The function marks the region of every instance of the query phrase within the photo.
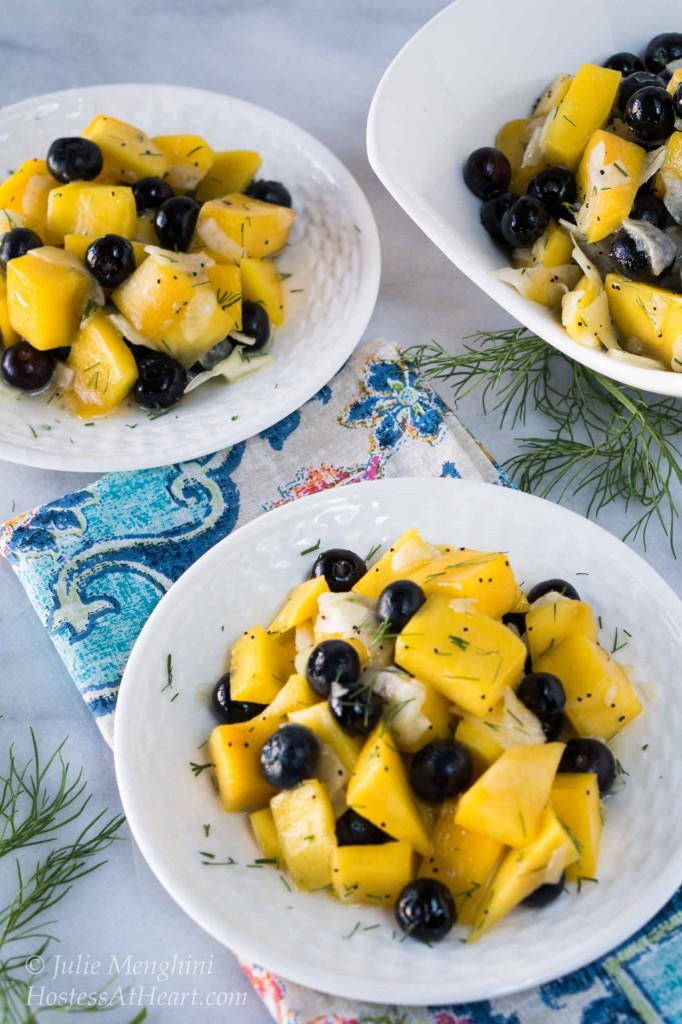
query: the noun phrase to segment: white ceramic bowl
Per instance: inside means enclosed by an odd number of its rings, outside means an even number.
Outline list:
[[[29,396],[5,387],[0,390],[0,458],[50,469],[89,471],[128,470],[157,466],[202,456],[255,435],[297,409],[336,373],[361,338],[375,305],[380,275],[380,250],[376,226],[369,205],[353,177],[328,149],[296,125],[261,107],[217,93],[177,86],[124,84],[75,89],[34,98],[0,110],[1,177],[28,157],[43,156],[56,136],[79,134],[97,113],[103,112],[139,125],[152,135],[186,131],[203,135],[216,149],[253,148],[263,155],[259,176],[283,180],[291,190],[298,215],[288,247],[277,260],[281,271],[293,275],[284,282],[288,317],[272,345],[273,362],[254,376],[229,386],[213,380],[190,394],[168,414],[152,420],[132,403],[87,427],[75,417],[39,396]]]
[[[158,605],[135,645],[123,679],[115,723],[116,771],[124,808],[134,836],[150,866],[177,903],[207,931],[240,954],[295,981],[329,993],[378,1002],[423,1005],[468,1002],[530,987],[582,966],[626,939],[659,909],[682,882],[682,818],[677,809],[682,782],[682,716],[670,712],[682,702],[681,602],[644,561],[598,526],[552,503],[504,488],[444,479],[396,479],[339,488],[291,503],[261,517],[218,544],[185,573]],[[460,929],[434,948],[395,939],[391,913],[374,907],[343,905],[326,893],[306,894],[288,890],[274,868],[248,869],[259,853],[244,816],[222,813],[206,770],[195,778],[189,764],[207,761],[203,745],[214,723],[209,710],[197,700],[200,686],[214,682],[224,671],[229,643],[245,628],[270,621],[289,589],[308,573],[315,555],[300,555],[319,541],[321,548],[345,546],[363,554],[376,544],[386,545],[413,524],[430,540],[507,551],[519,579],[527,586],[553,575],[573,581],[604,621],[603,643],[610,649],[615,628],[633,634],[629,646],[616,657],[633,665],[636,680],[650,680],[644,713],[619,738],[614,749],[629,773],[625,788],[610,800],[597,884],[572,893],[543,911],[517,910],[473,946],[460,944]],[[203,866],[199,850],[239,862],[231,866]],[[173,663],[173,690],[167,688],[167,654]]]
[[[618,50],[641,52],[650,38],[661,32],[681,29],[679,5],[673,0],[660,0],[649,6],[638,0],[577,0],[567,6],[564,0],[458,0],[425,25],[393,60],[378,86],[368,115],[367,144],[370,163],[384,185],[408,214],[453,263],[511,315],[569,357],[606,376],[645,391],[682,397],[682,374],[633,366],[616,360],[602,351],[583,348],[568,337],[556,315],[519,295],[511,286],[492,279],[491,272],[505,265],[505,257],[479,223],[480,202],[466,189],[461,172],[468,153],[481,146],[492,145],[498,128],[509,119],[523,117],[546,86],[560,70],[573,73],[582,62],[600,63]]]

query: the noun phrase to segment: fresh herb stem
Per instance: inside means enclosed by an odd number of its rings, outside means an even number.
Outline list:
[[[682,408],[674,398],[648,398],[569,359],[523,328],[477,333],[460,354],[453,355],[434,342],[407,350],[421,372],[430,378],[447,382],[453,387],[455,403],[479,388],[484,410],[490,405],[500,416],[500,425],[524,426],[528,410],[537,409],[548,421],[547,435],[518,438],[522,451],[505,465],[521,489],[559,501],[569,493],[584,498],[586,515],[595,517],[614,501],[623,500],[628,524],[624,539],[640,538],[645,548],[650,525],[657,524],[668,538],[673,556],[675,552],[674,530],[678,514],[674,493],[682,483],[682,455],[676,439],[682,429]]]

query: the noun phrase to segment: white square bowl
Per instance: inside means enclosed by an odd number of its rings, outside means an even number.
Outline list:
[[[370,165],[397,202],[454,264],[510,314],[565,355],[616,381],[653,393],[682,397],[682,374],[634,366],[609,357],[605,351],[584,348],[568,337],[555,313],[520,296],[513,288],[491,278],[491,272],[506,264],[503,254],[479,223],[480,202],[466,188],[462,175],[463,162],[473,149],[492,144],[499,126],[513,118],[522,117],[558,71],[574,72],[584,62],[602,63],[609,55],[624,50],[640,53],[655,34],[682,29],[682,14],[676,0],[658,0],[651,6],[636,0],[556,0],[458,0],[426,24],[404,47],[386,71],[374,96],[368,117],[367,146]]]

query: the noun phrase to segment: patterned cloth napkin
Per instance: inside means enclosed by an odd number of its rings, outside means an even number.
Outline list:
[[[360,347],[343,370],[301,409],[249,441],[196,460],[145,472],[110,474],[89,487],[16,518],[0,527],[0,550],[11,563],[108,743],[112,742],[118,684],[130,650],[154,607],[174,581],[212,545],[257,515],[300,496],[342,484],[388,477],[449,475],[510,486],[510,482],[398,350],[388,341]],[[682,898],[679,894],[645,930],[604,959],[565,978],[520,995],[465,1006],[416,1009],[353,1003],[304,989],[251,964],[241,964],[278,1024],[563,1024],[624,1024],[631,1021],[682,1022]]]

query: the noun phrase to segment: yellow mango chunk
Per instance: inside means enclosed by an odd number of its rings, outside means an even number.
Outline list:
[[[353,592],[376,599],[387,585],[395,580],[405,578],[407,571],[415,569],[434,558],[434,549],[424,541],[416,528],[411,528],[399,537],[393,544],[352,588]]]
[[[16,343],[19,339],[19,335],[11,326],[8,301],[7,280],[3,274],[0,278],[0,341],[5,348],[7,348]]]
[[[673,97],[678,87],[682,80],[682,68],[678,68],[674,70],[666,88],[668,92]]]
[[[233,265],[212,265],[205,270],[206,282],[193,281],[192,297],[189,303],[163,332],[163,347],[186,367],[192,365],[232,331],[241,328],[241,297],[239,268]]]
[[[410,786],[405,765],[390,730],[381,722],[368,738],[354,767],[347,789],[347,800],[348,806],[396,839],[407,840],[420,854],[427,855],[430,849],[429,836]]]
[[[66,365],[74,371],[70,399],[75,412],[83,418],[104,414],[122,403],[131,390],[138,377],[136,362],[122,335],[102,312],[97,312],[84,321],[74,340]]]
[[[269,632],[284,632],[295,627],[312,618],[317,614],[318,598],[323,593],[328,592],[329,588],[324,576],[318,576],[303,582],[293,589],[284,605],[269,627]]]
[[[569,635],[532,664],[536,671],[551,673],[560,679],[566,693],[565,715],[579,735],[610,740],[643,711],[642,706],[624,668],[616,662],[594,641],[585,636]]]
[[[526,656],[526,648],[520,639],[504,625],[477,611],[455,611],[446,597],[437,595],[429,597],[395,641],[395,661],[402,668],[430,684],[466,711],[479,716],[484,715],[497,704],[508,686],[515,687],[521,676]]]
[[[527,146],[533,132],[539,123],[537,117],[527,119],[517,119],[507,122],[499,129],[495,141],[495,147],[505,154],[511,165],[512,175],[510,186],[510,191],[515,194],[521,195],[526,193],[528,185],[534,176],[549,165],[546,159],[542,157],[532,164],[525,167],[522,165]]]
[[[25,161],[0,184],[0,209],[8,210],[23,214],[23,198],[27,185],[34,176],[48,174],[46,161],[34,158]],[[54,188],[58,184],[55,179],[51,179]]]
[[[255,836],[264,857],[263,858],[281,860],[282,854],[276,827],[271,809],[267,806],[251,814],[249,820]]]
[[[281,792],[271,800],[271,807],[284,862],[291,877],[298,890],[311,891],[329,885],[332,880],[332,857],[336,847],[335,820],[329,796],[323,784],[318,779],[310,779],[303,782],[293,789]]]
[[[211,734],[208,746],[208,758],[213,766],[213,773],[222,805],[226,811],[254,811],[265,807],[275,790],[265,782],[260,769],[260,754],[263,745],[286,720],[289,713],[314,703],[320,699],[310,688],[305,680],[299,676],[293,674],[272,702],[260,716],[248,722],[216,726]]]
[[[136,329],[152,342],[160,342],[170,330],[175,319],[182,317],[193,298],[195,290],[189,276],[170,259],[164,260],[156,257],[145,260],[129,278],[112,293],[111,300]]]
[[[64,248],[68,251],[72,252],[76,255],[83,261],[88,248],[99,236],[79,234],[69,234],[64,237]],[[147,258],[148,254],[143,243],[133,240],[131,240],[136,266],[137,268]]]
[[[254,811],[265,807],[275,791],[265,780],[261,774],[260,755],[263,745],[277,729],[280,723],[276,717],[265,720],[260,718],[242,723],[229,724],[216,726],[211,733],[206,749],[221,803],[225,811],[232,812]]]
[[[242,634],[232,646],[230,656],[230,682],[231,692],[233,700],[269,704],[274,699],[292,674],[294,666],[294,637],[288,634],[273,634],[266,632],[261,626],[256,626]]]
[[[454,737],[456,741],[464,745],[470,753],[474,780],[480,777],[501,755],[504,748],[495,740],[495,730],[487,727],[487,719],[470,717],[460,719],[455,730]]]
[[[520,849],[511,850],[505,855],[490,884],[485,896],[478,909],[469,941],[475,941],[511,911],[523,900],[542,885],[557,883],[565,869],[577,860],[578,852],[573,842],[552,809],[547,807],[542,813],[538,835],[533,842]]]
[[[270,260],[264,259],[244,258],[240,262],[242,296],[244,300],[258,303],[262,305],[272,323],[277,327],[283,323],[285,314],[284,297],[280,276],[276,267]]]
[[[526,615],[526,634],[533,663],[546,652],[571,634],[579,634],[596,641],[598,637],[598,627],[589,604],[580,601],[560,600],[550,604],[539,605],[531,609]]]
[[[66,234],[83,234],[99,236],[109,233],[121,235],[126,238],[134,237],[137,227],[137,215],[134,196],[130,187],[80,181],[58,186],[49,193],[47,205],[47,227],[52,240],[62,242]]]
[[[578,229],[585,236],[588,243],[597,242],[616,230],[628,216],[640,185],[646,158],[645,150],[639,146],[599,128],[592,136],[587,144],[578,169],[577,182],[581,206],[576,218]]]
[[[53,247],[41,247],[10,261],[7,266],[7,300],[11,328],[37,348],[43,350],[70,345],[78,329],[91,287],[91,279],[75,256]]]
[[[209,201],[202,206],[197,220],[196,233],[201,242],[228,257],[240,259],[245,256],[259,258],[272,256],[286,244],[296,213],[289,208],[255,200],[238,193],[233,193],[223,198]]]
[[[231,193],[242,193],[248,184],[252,181],[261,165],[261,157],[256,151],[221,151],[214,153],[214,159],[210,168],[195,190],[196,198],[202,203],[212,199],[220,198]]]
[[[31,159],[23,162],[17,170],[0,185],[0,209],[10,210],[20,214],[25,218],[25,226],[40,233],[44,241],[48,240],[45,236],[48,195],[51,189],[57,188],[58,182],[48,173],[46,161],[38,159]]]
[[[659,360],[667,367],[678,371],[682,370],[682,350],[678,341],[682,336],[682,297],[679,293],[632,281],[615,274],[608,274],[605,284],[611,318],[624,347],[629,351]]]
[[[377,906],[394,906],[402,888],[414,877],[415,855],[409,843],[403,840],[377,845],[353,845],[338,847],[334,850],[332,861],[332,882],[336,896],[345,903],[365,903]]]
[[[305,726],[312,730],[322,743],[330,747],[348,773],[353,770],[362,748],[362,741],[358,738],[349,735],[342,730],[332,715],[327,701],[319,701],[307,708],[289,713],[289,720]]]
[[[508,558],[505,554],[481,552],[469,549],[461,549],[436,559],[425,566],[408,573],[407,577],[419,585],[427,595],[439,594],[454,598],[464,598],[471,599],[479,611],[493,618],[500,618],[515,606],[519,590]]]
[[[134,235],[134,239],[144,244],[154,245],[158,245],[158,237],[154,227],[154,223],[156,211],[152,210],[138,215],[137,219],[137,223]]]
[[[167,167],[164,178],[175,191],[184,192],[194,190],[213,165],[215,153],[203,137],[196,135],[183,134],[179,135],[156,136],[153,140],[154,147],[163,153],[167,161]]]
[[[313,691],[305,679],[297,674],[292,674],[274,699],[259,717],[265,722],[276,722],[275,728],[284,723],[290,714],[320,702],[321,698]]]
[[[577,168],[588,141],[595,131],[605,125],[611,112],[622,77],[620,72],[590,64],[582,64],[571,83],[546,134],[545,151],[547,160],[554,165],[562,165],[573,171]]]
[[[419,871],[419,877],[430,877],[439,880],[449,888],[455,902],[458,924],[471,924],[486,891],[487,886],[499,863],[505,847],[498,841],[482,834],[469,831],[455,823],[457,801],[447,801],[440,806],[432,838],[432,853],[422,861]]]
[[[573,242],[567,231],[552,219],[546,231],[533,246],[531,252],[531,266],[542,266],[546,268],[554,268],[569,265],[572,258]]]
[[[509,846],[522,847],[533,841],[539,830],[543,812],[548,800],[558,765],[565,747],[564,743],[547,743],[542,745],[513,747],[505,751],[481,777],[461,796],[455,818],[456,824],[476,832],[480,832]]]
[[[558,773],[551,791],[550,802],[557,816],[570,835],[579,853],[579,858],[566,869],[566,881],[573,882],[581,878],[596,878],[602,827],[602,819],[597,775],[589,773]]]
[[[104,162],[103,175],[108,180],[132,183],[149,176],[164,177],[168,162],[166,157],[154,144],[152,139],[144,132],[136,127],[115,118],[97,115],[82,134],[100,147]]]

